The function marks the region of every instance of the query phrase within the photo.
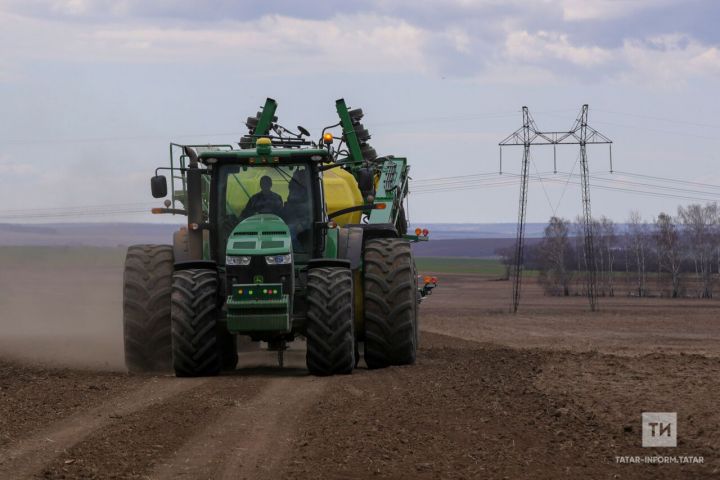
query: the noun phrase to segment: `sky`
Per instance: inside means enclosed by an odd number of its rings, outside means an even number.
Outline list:
[[[540,130],[571,129],[582,104],[589,104],[589,124],[613,140],[611,175],[607,146],[588,146],[593,215],[624,221],[633,209],[649,220],[662,211],[675,213],[678,205],[720,198],[720,95],[717,88],[720,77],[720,2],[709,0],[443,0],[267,1],[117,0],[0,0],[0,222],[99,221],[179,221],[150,215],[146,210],[161,203],[150,196],[149,179],[156,167],[168,165],[168,143],[233,143],[247,131],[244,122],[269,96],[277,100],[280,123],[290,128],[303,124],[317,138],[323,126],[338,122],[333,103],[342,96],[351,107],[362,107],[377,152],[407,157],[412,167],[410,215],[412,222],[514,222],[517,217],[521,147],[503,150],[503,176],[499,176],[499,142],[522,125],[521,107],[527,105]],[[547,147],[533,147],[531,172],[543,180],[530,182],[528,220],[541,223],[554,214],[573,219],[580,211],[578,146],[565,146],[557,149],[557,174],[553,174],[553,151]]]

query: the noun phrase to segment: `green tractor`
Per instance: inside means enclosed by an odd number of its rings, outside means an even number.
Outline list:
[[[155,371],[173,368],[177,376],[208,376],[237,367],[237,336],[247,336],[277,352],[280,366],[289,341],[305,337],[307,370],[316,375],[349,374],[358,365],[361,342],[368,368],[414,364],[418,345],[418,305],[436,283],[419,282],[410,243],[427,240],[427,231],[407,232],[406,204],[410,169],[405,158],[389,156],[379,157],[368,143],[370,135],[361,122],[362,110],[350,110],[342,99],[336,102],[340,123],[324,128],[318,141],[310,140],[307,130],[299,126],[297,134],[277,124],[275,100],[268,99],[260,112],[246,121],[249,131],[237,145],[170,145],[170,166],[158,168],[150,182],[154,198],[166,198],[164,207],[152,212],[187,215],[187,226],[174,233],[173,245],[138,245],[128,248],[124,277],[124,340],[126,364],[130,372]],[[337,147],[331,129],[342,128]],[[166,176],[158,174],[160,169],[169,171],[171,190]]]

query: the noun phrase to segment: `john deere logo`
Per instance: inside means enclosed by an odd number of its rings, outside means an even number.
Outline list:
[[[257,284],[263,283],[264,281],[264,279],[262,275],[255,275],[253,279],[253,282]]]

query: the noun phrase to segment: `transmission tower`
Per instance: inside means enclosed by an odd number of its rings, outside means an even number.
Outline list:
[[[612,173],[612,141],[608,138],[587,124],[588,112],[588,105],[584,104],[570,131],[539,131],[526,106],[522,106],[523,126],[500,142],[500,165],[502,174],[502,148],[508,146],[523,146],[519,208],[512,281],[513,285],[511,309],[513,313],[517,312],[520,301],[524,258],[525,228],[529,171],[530,146],[553,145],[554,172],[556,170],[556,145],[579,145],[581,174],[584,247],[584,259],[587,272],[587,294],[591,310],[597,310],[597,277],[594,239],[591,210],[590,195],[589,173],[586,148],[588,144],[609,144],[610,169]]]

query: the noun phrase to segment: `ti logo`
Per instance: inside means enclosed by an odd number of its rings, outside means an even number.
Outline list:
[[[642,447],[677,447],[677,412],[642,412]]]

